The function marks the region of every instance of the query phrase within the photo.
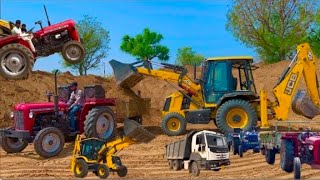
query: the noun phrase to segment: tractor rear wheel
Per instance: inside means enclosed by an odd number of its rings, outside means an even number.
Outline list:
[[[161,125],[162,130],[164,133],[165,134],[169,136],[177,136],[182,134],[186,131],[186,127],[187,125],[186,121],[184,117],[178,113],[174,112],[173,112],[165,115],[162,120]]]
[[[280,158],[280,163],[281,169],[289,173],[291,173],[293,171],[294,153],[294,149],[293,142],[291,140],[285,139],[281,141]]]
[[[83,61],[85,57],[85,50],[83,46],[80,42],[76,41],[69,41],[63,46],[62,51],[62,55],[65,61],[66,61],[71,64],[75,64],[79,63]]]
[[[28,77],[32,70],[34,62],[34,57],[31,51],[26,47],[22,45],[17,43],[13,43],[2,47],[0,50],[0,73],[4,78],[17,80],[18,79],[24,79]]]
[[[275,150],[273,149],[267,149],[266,151],[265,158],[267,163],[271,165],[275,163]]]
[[[121,166],[121,168],[117,171],[117,175],[120,177],[125,177],[127,175],[128,171],[127,167],[125,166]]]
[[[216,116],[216,122],[217,126],[223,133],[232,132],[234,128],[240,128],[244,131],[248,131],[252,129],[252,127],[255,127],[257,123],[257,114],[253,106],[247,101],[239,99],[233,99],[225,102],[218,108]]]
[[[75,176],[79,178],[83,178],[87,176],[88,172],[88,166],[86,162],[82,159],[77,159],[75,163],[74,170],[73,168],[74,174]]]
[[[102,106],[98,106],[91,109],[86,117],[86,119],[84,122],[84,130],[86,137],[91,137],[100,138],[106,141],[110,140],[115,137],[116,131],[116,125],[117,125],[114,113],[110,107]]]
[[[300,179],[301,177],[301,162],[299,157],[295,157],[294,160],[294,179]]]
[[[97,175],[102,179],[106,179],[109,175],[109,169],[105,164],[101,164],[101,166],[100,164],[97,171]]]
[[[64,136],[60,130],[54,127],[47,127],[38,132],[33,142],[35,151],[42,157],[44,158],[48,158],[53,157],[59,154],[62,150],[64,146],[65,140]]]
[[[9,137],[0,137],[0,142],[2,149],[8,153],[17,153],[22,151],[27,147],[28,143],[25,141],[21,139]]]

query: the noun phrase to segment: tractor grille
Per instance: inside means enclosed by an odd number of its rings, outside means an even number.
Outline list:
[[[23,111],[15,111],[14,113],[15,127],[16,129],[20,130],[24,130],[24,120]]]

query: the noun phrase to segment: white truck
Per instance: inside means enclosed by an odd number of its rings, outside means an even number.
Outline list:
[[[191,174],[198,177],[200,173],[200,169],[202,169],[218,171],[225,166],[230,165],[230,156],[226,137],[222,134],[216,132],[204,130],[202,131],[193,131],[189,133],[182,139],[172,143],[166,145],[166,149],[165,156],[168,161],[169,168],[176,170],[187,169]]]

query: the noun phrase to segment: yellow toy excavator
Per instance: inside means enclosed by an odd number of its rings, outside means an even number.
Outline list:
[[[77,137],[75,143],[73,155],[71,162],[71,172],[73,172],[76,177],[81,178],[85,177],[88,173],[88,171],[92,171],[96,175],[103,179],[107,178],[109,176],[109,172],[116,172],[119,177],[125,177],[128,171],[126,167],[122,163],[120,158],[115,154],[132,144],[141,143],[148,143],[156,137],[145,129],[137,122],[129,119],[125,119],[124,122],[123,134],[121,134],[119,138],[109,142],[104,142],[96,138],[92,138],[82,139],[80,134]]]
[[[317,60],[313,53],[308,43],[300,44],[297,48],[297,54],[283,73],[273,91],[276,101],[272,102],[267,99],[266,91],[262,90],[259,95],[256,90],[252,71],[258,67],[253,65],[253,59],[249,56],[237,56],[208,58],[203,61],[201,78],[197,80],[195,74],[193,79],[187,76],[187,71],[185,67],[163,63],[159,64],[163,69],[153,69],[151,62],[137,62],[130,64],[125,64],[115,60],[109,62],[113,69],[115,78],[118,85],[124,88],[130,88],[142,80],[144,76],[149,76],[165,80],[169,83],[174,82],[178,84],[177,92],[172,94],[167,97],[163,107],[161,127],[164,133],[171,136],[179,135],[185,132],[187,123],[198,124],[207,124],[212,120],[222,132],[233,132],[233,129],[240,128],[245,131],[251,130],[256,125],[258,120],[261,120],[261,128],[268,128],[268,119],[286,120],[288,116],[290,105],[292,104],[293,111],[310,119],[320,113],[319,109],[320,105],[319,100],[318,83],[316,73],[316,68]],[[303,76],[306,82],[308,92],[302,91],[295,93],[299,80]],[[307,98],[309,94],[311,99]]]

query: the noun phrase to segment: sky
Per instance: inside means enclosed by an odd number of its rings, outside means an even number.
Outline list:
[[[108,62],[113,59],[128,63],[134,62],[135,58],[121,51],[120,46],[123,36],[127,34],[133,36],[143,32],[143,28],[148,28],[152,31],[162,34],[164,38],[161,43],[169,48],[169,63],[175,63],[177,49],[181,47],[190,46],[198,53],[206,57],[247,55],[253,56],[256,61],[256,54],[254,50],[246,47],[234,38],[231,32],[226,30],[227,14],[231,4],[231,0],[125,0],[0,0],[1,4],[0,18],[14,22],[17,18],[27,25],[27,29],[35,27],[34,31],[39,30],[40,26],[33,23],[41,19],[45,27],[47,23],[43,5],[46,5],[51,24],[54,24],[68,19],[79,20],[85,15],[96,17],[103,27],[109,31],[111,40],[109,45],[110,49],[106,58],[102,60],[101,68],[96,70],[89,71],[89,74],[103,75],[103,62],[105,65],[106,74],[110,76],[113,72]],[[59,54],[55,54],[50,56],[37,59],[33,70],[49,71],[50,72],[54,69],[59,69],[62,71],[70,71],[70,69],[64,69],[59,62],[60,58]]]

